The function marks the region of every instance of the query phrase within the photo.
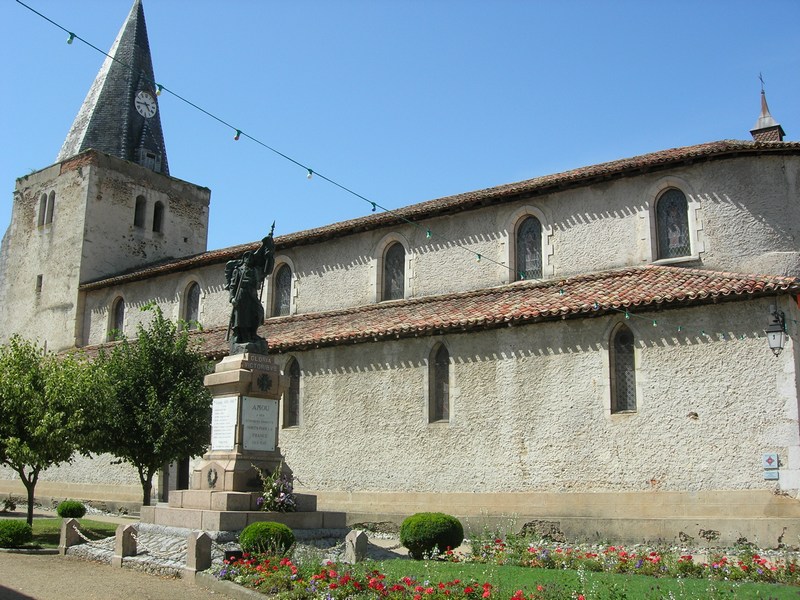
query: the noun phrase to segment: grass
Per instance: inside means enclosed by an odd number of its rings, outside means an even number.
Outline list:
[[[569,570],[558,570],[473,563],[453,563],[433,561],[413,561],[399,559],[379,562],[362,563],[365,570],[377,569],[393,580],[408,576],[420,581],[443,582],[458,579],[492,583],[494,598],[510,598],[516,590],[522,589],[527,595],[536,590],[537,585],[563,590],[565,599],[571,597],[572,593],[585,595],[586,599],[657,599],[664,598],[687,599],[745,599],[756,598],[782,600],[800,598],[800,588],[786,585],[763,583],[738,583],[705,579],[663,577],[659,578],[645,576]]]
[[[31,546],[50,548],[54,548],[58,547],[60,539],[60,533],[62,518],[33,518],[33,539]],[[81,533],[91,539],[100,539],[114,535],[116,530],[117,524],[113,523],[103,522],[85,518],[78,520]]]

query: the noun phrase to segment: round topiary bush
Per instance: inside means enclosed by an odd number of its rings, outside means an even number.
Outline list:
[[[429,555],[436,549],[441,552],[458,547],[462,543],[464,538],[463,527],[459,520],[452,516],[442,513],[417,513],[405,519],[400,528],[400,543],[409,550],[409,556],[414,559],[419,560],[423,559],[424,555]]]
[[[258,553],[282,555],[287,553],[295,542],[295,536],[291,529],[285,525],[274,522],[265,521],[250,524],[239,534],[239,543],[243,551],[249,553]]]
[[[32,541],[32,528],[24,520],[0,520],[0,547],[12,548],[19,547]]]
[[[60,503],[57,508],[57,514],[63,518],[82,518],[86,512],[86,508],[81,502],[72,500],[67,500]]]

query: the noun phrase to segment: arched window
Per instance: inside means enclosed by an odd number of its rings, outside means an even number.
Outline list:
[[[615,413],[636,411],[637,407],[636,398],[636,382],[634,344],[634,337],[631,331],[625,325],[621,325],[613,332],[610,352],[611,364],[611,413]]]
[[[432,359],[429,362],[429,422],[449,421],[449,353],[443,344],[439,344],[432,355]]]
[[[535,217],[530,216],[524,219],[517,229],[516,238],[516,280],[540,279],[542,275],[542,227],[540,221]]]
[[[39,211],[37,224],[41,228],[45,223],[45,219],[47,207],[47,194],[42,194],[40,201]]]
[[[51,191],[48,198],[47,202],[47,206],[45,220],[45,225],[53,223],[54,213],[55,192]]]
[[[384,254],[383,265],[382,300],[395,300],[404,298],[405,268],[405,248],[398,241],[390,245],[386,250]]]
[[[184,320],[188,329],[196,329],[198,325],[199,317],[200,287],[197,282],[192,282],[186,289],[184,296]]]
[[[111,320],[108,335],[109,342],[123,337],[124,327],[125,303],[122,297],[118,297],[112,305],[112,309]]]
[[[300,369],[298,361],[294,358],[290,358],[285,370],[289,378],[289,384],[288,389],[284,392],[283,403],[283,428],[299,426],[299,403],[300,381]]]
[[[163,233],[163,222],[164,206],[162,202],[159,201],[155,203],[153,215],[153,232],[159,233]]]
[[[291,296],[292,274],[290,266],[284,262],[273,275],[273,299],[272,316],[285,316],[290,314],[291,302]]]
[[[146,199],[142,196],[137,196],[135,205],[134,224],[135,227],[143,228],[145,226],[146,210]]]
[[[687,256],[691,256],[691,249],[688,219],[688,205],[686,197],[683,192],[675,188],[671,188],[661,195],[656,204],[656,215],[658,246],[658,259],[666,259]]]

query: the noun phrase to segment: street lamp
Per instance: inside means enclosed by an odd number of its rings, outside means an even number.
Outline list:
[[[784,347],[785,341],[785,316],[783,311],[778,310],[774,305],[769,307],[772,318],[770,325],[765,330],[769,346],[773,353],[776,357],[780,354]]]

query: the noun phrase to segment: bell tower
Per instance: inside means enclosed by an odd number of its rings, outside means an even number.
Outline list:
[[[11,222],[0,247],[0,343],[15,333],[46,344],[56,351],[83,344],[83,303],[81,285],[160,261],[206,251],[210,189],[170,177],[142,1],[136,0],[73,122],[54,165],[16,179]]]

